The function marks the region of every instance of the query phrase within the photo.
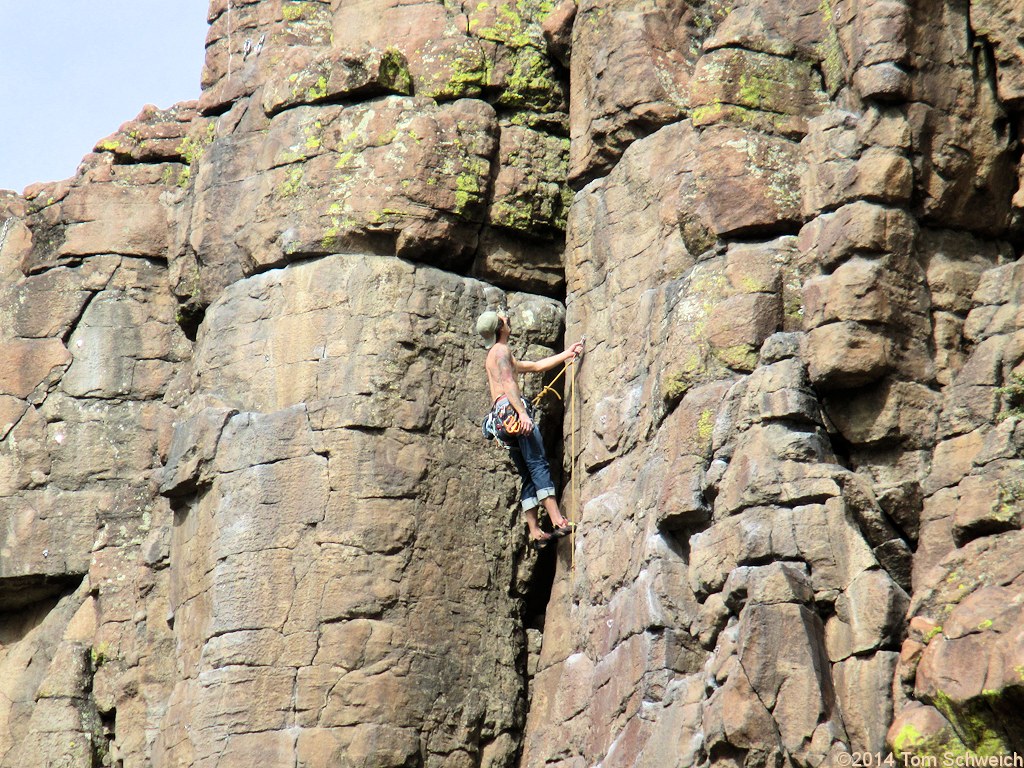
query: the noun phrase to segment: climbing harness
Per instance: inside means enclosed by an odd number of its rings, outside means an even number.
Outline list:
[[[496,438],[503,447],[509,448],[512,440],[523,432],[523,426],[516,411],[512,406],[507,397],[503,395],[496,400],[492,409],[485,418],[483,424],[483,432],[485,437],[489,439]],[[528,412],[532,418],[532,408],[527,406]]]

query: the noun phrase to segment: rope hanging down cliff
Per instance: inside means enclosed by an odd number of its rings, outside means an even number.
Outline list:
[[[568,487],[569,493],[568,518],[574,535],[576,527],[576,513],[577,501],[580,497],[579,479],[577,472],[578,456],[576,448],[576,405],[575,392],[576,376],[580,368],[576,361],[582,364],[583,354],[582,350],[577,356],[566,361],[559,372],[532,400],[533,407],[538,408],[546,394],[554,394],[560,401],[563,399],[555,387],[558,381],[565,375],[567,370],[572,366],[573,372],[567,379],[569,390],[566,404],[570,415],[570,445],[569,480]],[[575,577],[575,542],[573,537],[570,544],[572,573]],[[585,345],[587,337],[583,336],[580,343]]]

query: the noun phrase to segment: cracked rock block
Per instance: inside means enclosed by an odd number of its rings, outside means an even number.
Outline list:
[[[744,293],[727,299],[715,307],[710,316],[708,326],[708,340],[716,355],[726,366],[735,370],[753,370],[757,361],[756,352],[764,341],[782,326],[782,306],[779,295],[760,293]]]
[[[265,88],[262,102],[265,112],[269,115],[303,104],[363,98],[389,93],[407,95],[411,93],[412,85],[405,57],[395,50],[383,51],[369,49],[360,51],[334,51],[318,59],[300,71],[289,74],[287,78],[271,81]]]
[[[178,520],[171,543],[171,608],[182,676],[169,701],[153,753],[173,762],[239,764],[252,753],[294,744],[310,765],[328,766],[360,754],[375,765],[441,765],[456,747],[475,761],[485,750],[500,762],[511,758],[517,745],[496,736],[516,729],[523,684],[517,665],[522,640],[513,627],[522,605],[511,589],[516,570],[509,553],[523,534],[509,527],[510,484],[500,455],[481,450],[475,416],[487,408],[487,393],[463,379],[466,368],[482,366],[485,350],[472,335],[478,312],[507,300],[515,324],[542,355],[561,332],[562,309],[552,300],[518,294],[506,297],[491,286],[422,266],[362,254],[331,257],[245,279],[228,287],[207,313],[197,344],[185,411],[195,415],[180,422],[170,452],[163,490],[173,496]],[[224,407],[205,406],[213,393]],[[483,672],[477,661],[492,659]]]
[[[0,497],[0,507],[8,524],[0,540],[0,545],[7,554],[0,566],[0,580],[35,577],[44,582],[47,576],[57,580],[72,575],[81,576],[89,571],[89,554],[92,547],[97,519],[102,510],[113,502],[113,494],[102,491],[63,493],[58,490],[33,490],[14,496]],[[3,601],[17,598],[16,591]],[[26,594],[32,594],[33,588],[25,587]]]
[[[899,654],[893,651],[880,651],[870,656],[855,656],[833,665],[832,676],[851,751],[885,751],[887,731],[892,720],[892,685]]]
[[[823,270],[830,272],[847,260],[858,255],[867,256],[889,254],[899,257],[910,256],[919,230],[916,221],[903,210],[869,203],[864,201],[859,201],[843,206],[833,213],[822,215],[801,228],[799,240],[801,250]]]
[[[23,260],[22,269],[26,276],[62,264],[75,265],[85,256],[117,254],[161,261],[166,259],[171,242],[174,206],[183,192],[176,184],[182,167],[180,163],[116,165],[111,152],[86,157],[83,168],[62,194],[43,198],[46,190],[41,190],[26,221],[33,231],[32,248]]]
[[[970,4],[970,23],[975,35],[983,39],[992,47],[996,65],[997,92],[1001,102],[1010,107],[1016,107],[1024,96],[1024,48],[1018,36],[1013,33],[1024,23],[1024,9],[1010,0],[984,0]]]
[[[809,121],[804,147],[808,155],[808,172],[803,178],[804,215],[812,216],[861,199],[894,205],[904,205],[910,200],[913,190],[913,165],[905,154],[910,142],[910,131],[904,112],[892,107],[876,107],[865,114],[831,111]]]
[[[875,102],[904,101],[911,91],[911,77],[907,71],[911,59],[908,41],[912,19],[911,4],[900,0],[884,0],[858,8],[850,28],[851,33],[847,39],[852,63],[857,68],[853,77],[853,84],[862,99]]]
[[[778,730],[778,744],[787,751],[815,763],[824,759],[845,737],[841,719],[834,705],[835,695],[822,644],[823,631],[819,618],[806,607],[789,604],[776,605],[754,605],[745,609],[740,618],[738,645],[739,664],[746,673],[751,687],[765,708],[769,710]]]
[[[798,139],[807,133],[807,121],[817,116],[828,101],[819,75],[808,62],[739,48],[712,50],[700,58],[695,67],[689,89],[693,123],[700,126],[726,122]]]
[[[1020,588],[1022,577],[1019,553],[1024,533],[1016,531],[978,539],[951,553],[927,574],[910,608],[912,634],[905,644],[896,679],[914,700],[897,712],[887,740],[898,751],[923,755],[939,754],[951,745],[982,755],[999,755],[1019,751],[1024,740],[1018,717],[1012,714],[1019,703],[1021,652],[1019,639],[1022,623]]]
[[[196,122],[206,125],[198,116],[196,101],[186,101],[164,110],[147,104],[134,119],[123,124],[115,133],[97,142],[94,151],[112,153],[119,163],[133,163],[188,162],[187,154],[190,147],[189,137]]]
[[[582,182],[607,172],[631,142],[681,118],[687,105],[686,88],[697,38],[693,11],[683,2],[672,2],[664,5],[623,3],[618,0],[593,0],[579,4],[573,28],[570,106],[570,148],[569,179]],[[630,89],[623,88],[622,83],[631,83]]]
[[[303,257],[362,250],[369,245],[374,251],[454,265],[470,258],[489,204],[490,172],[498,142],[494,110],[484,102],[465,100],[439,105],[428,99],[393,96],[351,106],[297,107],[274,116],[265,132],[236,134],[213,141],[202,156],[195,171],[195,199],[186,245],[199,265],[187,267],[188,252],[180,254],[176,292],[183,297],[198,293],[207,304],[228,284],[253,272]]]
[[[852,444],[867,446],[898,442],[908,447],[928,448],[935,444],[938,414],[942,400],[928,387],[918,384],[885,379],[879,385],[860,388],[855,393],[841,392],[824,400],[825,409],[836,430]]]
[[[213,0],[210,5],[208,19],[210,26],[206,41],[206,55],[201,78],[203,91],[197,104],[203,114],[218,114],[229,108],[233,102],[253,93],[275,75],[285,76],[300,69],[331,46],[331,5],[324,0]]]
[[[0,394],[11,396],[23,400],[28,399],[38,387],[59,377],[67,367],[71,357],[67,349],[59,339],[15,339],[0,345],[0,352],[5,362],[4,370],[0,375]]]
[[[549,235],[564,229],[572,194],[565,183],[567,168],[569,140],[523,127],[507,125],[501,128],[497,161],[497,170],[488,218],[492,225],[515,231],[537,236]]]
[[[821,326],[808,333],[809,370],[812,382],[818,387],[824,389],[838,389],[861,386],[877,381],[892,370],[894,353],[891,340],[885,334],[874,332],[858,323],[850,322],[840,322]]]
[[[996,87],[998,67],[987,56],[973,57],[971,46],[973,37],[967,8],[943,2],[941,14],[915,6],[911,11],[911,23],[916,33],[909,36],[910,58],[915,67],[911,82],[907,115],[913,138],[912,161],[915,167],[915,199],[920,201],[916,211],[922,222],[994,236],[1003,235],[1009,223],[1013,196],[1018,184],[1016,164],[1012,157],[1006,109],[1000,102]],[[952,145],[964,148],[962,152],[947,152]]]
[[[395,48],[407,58],[415,93],[442,101],[467,97],[492,99],[496,105],[523,112],[525,117],[566,111],[566,92],[556,58],[549,54],[543,31],[543,23],[554,11],[554,4],[532,0],[489,0],[485,2],[444,3],[433,1],[416,4],[399,3],[394,0],[362,0],[335,7],[333,23],[333,43],[340,46]]]
[[[179,364],[189,357],[189,345],[176,320],[177,304],[172,295],[160,283],[167,271],[146,262],[125,259],[101,292],[92,295],[68,340],[72,362],[61,383],[62,390],[73,397],[109,399],[124,397],[141,400],[156,398],[165,391]]]
[[[835,662],[871,651],[895,647],[903,632],[903,619],[910,600],[903,590],[882,570],[869,570],[857,575],[835,603],[836,614],[828,622],[825,628],[825,642],[830,659]]]
[[[972,475],[963,479],[958,485],[959,503],[953,517],[953,536],[960,545],[976,537],[1007,531],[1019,530],[1023,521],[1024,505],[1024,485],[1018,480],[1021,465],[1019,461],[993,462],[986,466],[983,475]]]
[[[796,144],[786,139],[729,127],[716,127],[705,130],[701,137],[698,158],[699,184],[712,230],[719,236],[774,232],[790,230],[801,221],[800,176],[805,166]]]

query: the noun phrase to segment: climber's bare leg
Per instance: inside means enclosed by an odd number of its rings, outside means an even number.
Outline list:
[[[556,498],[553,496],[547,496],[542,502],[554,528],[562,528],[570,523],[562,514],[559,508]]]

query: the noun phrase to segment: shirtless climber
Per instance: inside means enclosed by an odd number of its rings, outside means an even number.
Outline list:
[[[564,361],[575,358],[583,349],[583,342],[577,342],[561,353],[533,362],[515,360],[508,345],[511,329],[508,315],[488,310],[477,319],[477,331],[491,347],[486,360],[486,369],[493,407],[485,422],[485,429],[509,448],[511,457],[522,480],[521,503],[528,524],[531,546],[540,551],[553,540],[572,533],[573,526],[562,514],[558,505],[540,432],[534,425],[531,408],[523,399],[516,374],[548,371]],[[542,503],[554,527],[553,533],[549,534],[540,528],[537,510]]]

